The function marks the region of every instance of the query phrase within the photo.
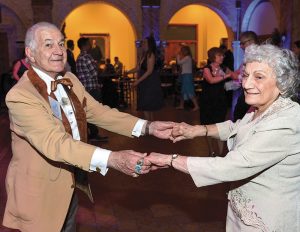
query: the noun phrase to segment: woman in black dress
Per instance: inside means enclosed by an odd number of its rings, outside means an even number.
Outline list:
[[[208,56],[209,64],[204,67],[203,74],[204,79],[203,81],[201,98],[200,99],[200,123],[206,125],[213,124],[225,121],[227,110],[227,106],[226,93],[224,88],[224,84],[227,79],[231,77],[232,73],[227,67],[222,65],[224,57],[222,49],[215,47],[208,50]],[[213,138],[208,138],[208,142],[209,152],[212,156],[216,153],[214,148],[218,147],[217,153],[221,154],[223,149],[223,144],[217,143],[217,140],[211,139]]]
[[[158,68],[156,66],[156,46],[155,39],[151,36],[145,39],[142,44],[143,52],[138,67],[134,69],[129,71],[128,73],[138,72],[137,80],[133,83],[133,87],[137,88],[137,111],[143,111],[145,119],[150,120],[154,120],[154,111],[160,110],[163,106],[163,93],[161,87],[159,72]]]

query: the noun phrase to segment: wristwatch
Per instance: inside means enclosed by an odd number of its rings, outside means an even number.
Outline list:
[[[173,167],[173,165],[172,164],[175,159],[178,158],[179,155],[177,154],[172,154],[171,159],[170,166]]]

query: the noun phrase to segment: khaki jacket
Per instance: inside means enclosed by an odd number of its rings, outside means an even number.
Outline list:
[[[71,135],[66,132],[62,121],[54,116],[48,102],[40,94],[28,78],[30,72],[26,72],[21,79],[10,91],[7,95],[6,100],[9,111],[11,135],[12,137],[12,151],[13,155],[8,168],[6,179],[7,201],[3,222],[4,226],[30,232],[59,232],[62,227],[74,189],[72,171],[72,167],[76,166],[84,170],[89,171],[91,158],[96,147],[73,139]],[[86,99],[86,107],[84,108],[87,121],[110,131],[130,137],[138,118],[110,108],[99,103],[90,96],[76,77],[72,73],[66,72],[65,77],[70,78],[73,84],[73,90],[81,103]]]

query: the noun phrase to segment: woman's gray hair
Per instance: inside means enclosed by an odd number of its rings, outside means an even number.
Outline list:
[[[55,25],[48,22],[41,22],[37,23],[32,26],[27,30],[25,38],[25,47],[28,47],[35,51],[36,48],[36,32],[41,29],[55,29],[59,31],[59,29]]]
[[[244,59],[244,63],[259,62],[265,63],[270,66],[275,74],[276,78],[277,86],[280,91],[282,97],[287,98],[292,97],[297,95],[298,88],[300,83],[300,80],[299,62],[297,58],[293,52],[287,49],[283,49],[273,45],[267,44],[262,45],[251,45],[246,48],[245,53]]]

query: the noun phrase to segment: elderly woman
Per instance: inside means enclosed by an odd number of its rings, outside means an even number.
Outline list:
[[[182,123],[172,131],[176,141],[193,138],[197,136],[211,136],[227,142],[229,151],[225,157],[189,157],[178,155],[165,155],[157,153],[152,153],[146,158],[154,164],[153,168],[171,166],[178,170],[190,174],[197,187],[232,181],[231,188],[228,195],[228,209],[226,231],[233,231],[300,231],[300,108],[298,104],[291,100],[299,83],[299,64],[294,54],[288,50],[281,49],[272,45],[251,45],[246,50],[244,61],[245,65],[242,83],[245,95],[245,100],[255,110],[246,114],[243,119],[239,120],[235,123],[228,121],[211,125],[199,125],[193,126]],[[243,180],[238,183],[233,181]]]

